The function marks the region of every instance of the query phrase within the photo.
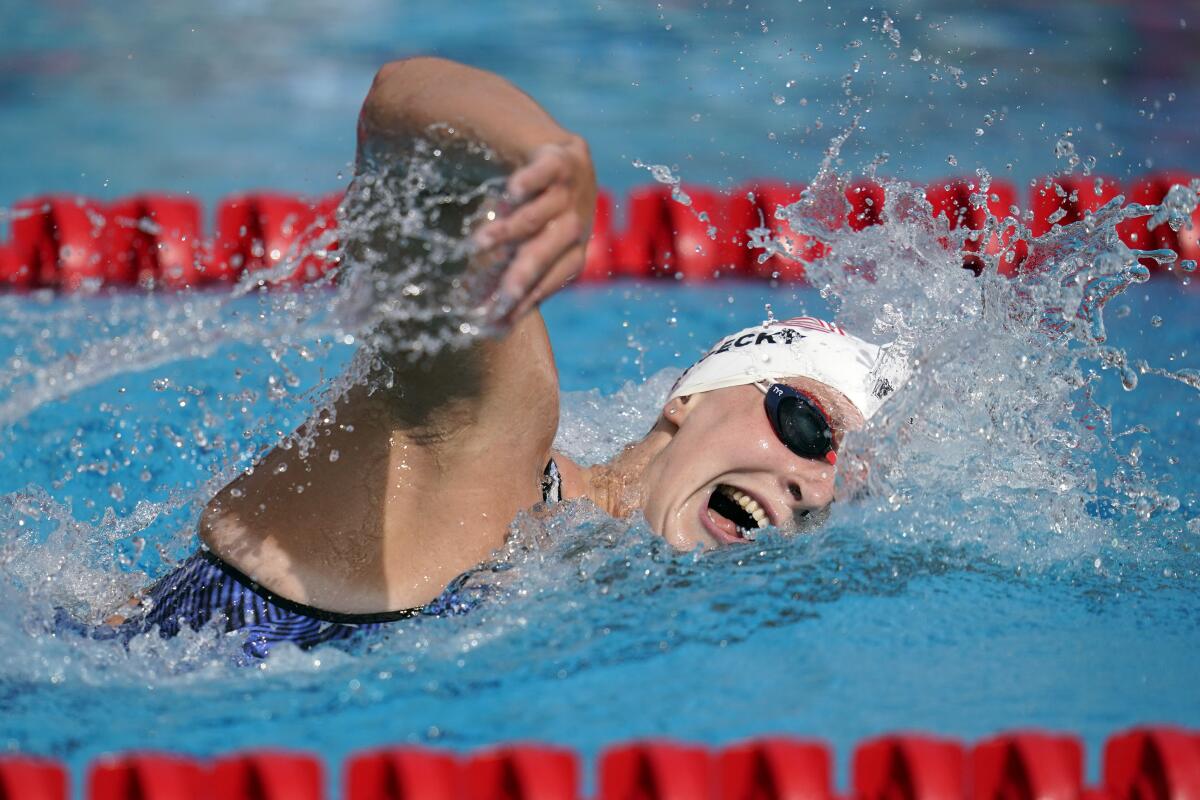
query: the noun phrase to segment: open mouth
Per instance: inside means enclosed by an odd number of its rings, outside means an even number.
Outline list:
[[[719,484],[710,497],[708,507],[710,518],[720,529],[729,534],[748,541],[754,541],[754,531],[769,525],[769,518],[759,503],[747,494],[731,486]]]

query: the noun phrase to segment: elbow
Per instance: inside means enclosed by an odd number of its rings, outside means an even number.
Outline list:
[[[375,94],[395,84],[403,82],[403,75],[415,64],[419,63],[424,57],[413,57],[395,60],[385,63],[377,71],[373,79],[369,94]]]
[[[364,102],[364,111],[371,107],[378,106],[388,102],[394,102],[403,93],[405,86],[411,84],[413,68],[420,59],[414,58],[409,58],[386,63],[379,68],[374,77],[369,91]]]
[[[445,59],[426,56],[415,56],[389,62],[381,66],[377,71],[362,106],[359,121],[360,142],[374,132],[395,130],[403,127],[406,120],[413,115],[413,108],[426,89],[444,78],[457,65]]]
[[[413,56],[387,62],[378,69],[374,77],[368,97],[375,95],[387,95],[394,96],[406,90],[411,90],[422,85],[451,68],[454,63],[442,58],[430,56]]]
[[[358,121],[358,135],[360,148],[368,141],[393,127],[409,105],[416,90],[413,73],[419,59],[414,58],[388,62],[378,69],[362,105]]]

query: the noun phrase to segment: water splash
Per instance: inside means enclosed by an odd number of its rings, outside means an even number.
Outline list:
[[[776,212],[794,231],[825,242],[829,254],[806,270],[843,325],[889,343],[888,358],[913,364],[915,377],[864,433],[849,437],[845,471],[867,476],[819,533],[791,540],[767,534],[751,547],[705,555],[672,553],[637,519],[617,522],[578,502],[516,520],[506,550],[470,584],[490,600],[467,618],[399,625],[391,636],[353,654],[280,650],[261,672],[311,688],[331,674],[417,676],[413,689],[384,678],[370,683],[369,696],[463,696],[494,682],[497,671],[527,669],[531,652],[546,680],[606,664],[635,663],[694,643],[719,649],[761,630],[804,622],[844,596],[902,592],[911,580],[956,569],[976,572],[1053,571],[1085,557],[1090,580],[1132,579],[1155,557],[1184,573],[1177,550],[1158,551],[1134,540],[1188,510],[1165,474],[1148,463],[1154,430],[1127,426],[1100,394],[1107,373],[1140,392],[1139,376],[1163,377],[1195,389],[1197,373],[1132,357],[1109,340],[1104,311],[1148,275],[1138,259],[1167,254],[1128,250],[1115,227],[1135,212],[1115,204],[1035,240],[1020,217],[989,218],[981,231],[950,230],[916,187],[888,182],[879,224],[849,231],[846,191],[853,181],[837,164],[853,126],[832,142],[820,170],[797,204]],[[272,445],[305,448],[317,430],[301,424],[318,410],[334,420],[338,394],[357,384],[388,392],[402,383],[408,362],[470,341],[486,329],[485,303],[500,262],[478,263],[466,234],[504,201],[495,163],[481,150],[464,158],[428,141],[406,154],[371,154],[339,216],[345,261],[327,284],[282,294],[260,291],[264,276],[245,278],[236,294],[103,298],[11,304],[0,407],[5,415],[4,459],[26,469],[1,487],[0,528],[13,532],[0,542],[0,600],[24,611],[20,620],[0,620],[0,635],[27,644],[32,657],[0,662],[6,678],[79,681],[106,686],[225,684],[240,643],[213,627],[165,642],[150,635],[129,644],[51,636],[57,608],[94,622],[189,550],[198,513],[210,495]],[[606,397],[595,390],[566,396],[557,446],[583,461],[602,461],[650,428],[677,371],[667,370]],[[36,466],[36,441],[70,465],[57,471]],[[91,429],[60,431],[57,409],[69,418],[96,420]],[[978,251],[979,276],[961,266],[968,242]],[[661,167],[655,177],[678,190],[679,177]],[[1187,210],[1177,194],[1165,225]],[[987,174],[972,203],[986,206]],[[1018,265],[1015,240],[1028,243]]]
[[[2,589],[18,607],[66,608],[79,618],[95,622],[191,548],[197,515],[212,494],[274,446],[306,451],[323,426],[337,424],[337,399],[356,385],[387,392],[400,374],[439,351],[468,344],[492,323],[488,303],[505,256],[485,261],[468,236],[481,219],[504,209],[503,171],[488,152],[437,128],[402,152],[369,153],[346,194],[336,231],[281,256],[276,268],[244,273],[232,291],[0,297],[0,429],[5,436],[0,452],[0,532]],[[308,259],[337,257],[332,270],[315,283],[273,290]],[[339,254],[329,253],[332,238],[342,243]]]
[[[945,218],[935,218],[920,186],[886,182],[882,223],[856,232],[837,223],[850,213],[846,193],[850,180],[829,170],[829,160],[799,202],[776,211],[795,231],[819,239],[829,248],[827,256],[806,268],[808,276],[837,309],[839,323],[892,342],[889,353],[913,361],[915,377],[861,438],[853,438],[850,462],[869,474],[869,498],[897,515],[890,536],[975,544],[1027,565],[1044,565],[1138,536],[1137,522],[1179,508],[1169,475],[1148,473],[1127,455],[1129,440],[1150,441],[1152,430],[1112,431],[1113,408],[1098,401],[1096,387],[1110,370],[1126,390],[1136,389],[1140,373],[1167,377],[1194,388],[1194,372],[1132,362],[1123,349],[1109,344],[1103,313],[1113,300],[1150,277],[1142,258],[1167,264],[1176,258],[1172,251],[1131,250],[1122,243],[1116,227],[1128,219],[1145,215],[1182,225],[1196,206],[1196,191],[1176,187],[1162,207],[1123,206],[1120,197],[1080,221],[1034,238],[1020,219],[988,217],[981,231],[950,230]],[[963,253],[977,242],[992,243],[973,270],[964,269]],[[973,204],[985,210],[986,178]],[[1025,253],[1010,278],[1009,273],[1021,248]]]

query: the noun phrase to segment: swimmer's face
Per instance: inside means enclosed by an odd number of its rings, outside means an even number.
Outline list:
[[[762,391],[749,384],[669,400],[662,414],[672,438],[647,467],[642,490],[642,508],[649,525],[673,546],[682,550],[718,547],[748,540],[738,528],[774,526],[784,531],[794,531],[833,502],[836,468],[825,461],[802,458],[791,451],[777,436],[765,412]],[[863,417],[841,393],[811,379],[797,378],[783,381],[815,398],[829,412],[836,435],[862,427]]]

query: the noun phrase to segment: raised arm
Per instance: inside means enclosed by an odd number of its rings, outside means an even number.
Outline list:
[[[380,69],[363,106],[359,124],[359,154],[425,135],[433,126],[447,127],[446,134],[480,143],[496,154],[510,173],[506,188],[514,205],[512,212],[475,230],[475,242],[486,251],[516,250],[497,287],[496,314],[508,323],[516,320],[579,273],[583,266],[585,244],[591,227],[596,193],[594,172],[585,140],[563,129],[530,97],[499,76],[445,59],[421,57],[390,63]]]

